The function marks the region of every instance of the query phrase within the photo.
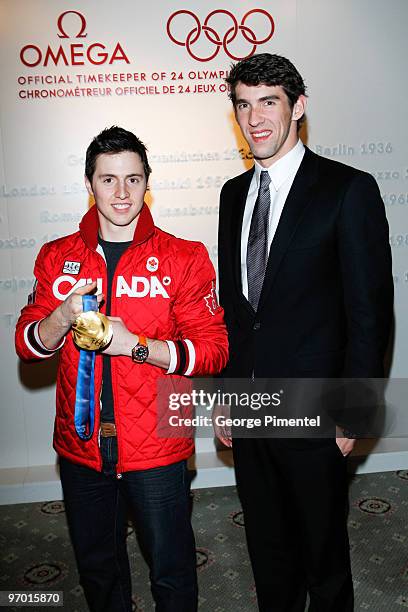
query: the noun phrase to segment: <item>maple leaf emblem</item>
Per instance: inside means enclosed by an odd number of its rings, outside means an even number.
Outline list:
[[[215,286],[213,283],[210,293],[204,297],[205,303],[211,314],[212,315],[214,316],[218,307],[217,295],[216,294]]]

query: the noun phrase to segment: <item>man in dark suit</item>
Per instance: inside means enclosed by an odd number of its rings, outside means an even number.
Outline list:
[[[393,289],[387,220],[377,184],[371,175],[312,153],[298,138],[298,129],[305,112],[306,100],[304,80],[290,61],[277,55],[259,54],[233,65],[227,80],[237,122],[255,157],[254,168],[226,182],[221,192],[219,230],[219,267],[220,299],[229,332],[230,360],[224,376],[244,378],[362,378],[383,376],[383,363],[392,317]],[[310,597],[309,612],[350,612],[353,608],[353,592],[346,521],[347,509],[346,458],[356,441],[340,433],[341,437],[325,439],[234,439],[232,443],[238,488],[244,512],[247,541],[256,584],[259,609],[263,612],[304,612],[307,592]]]

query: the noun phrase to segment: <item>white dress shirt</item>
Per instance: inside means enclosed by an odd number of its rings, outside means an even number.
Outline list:
[[[241,236],[241,276],[243,293],[248,300],[247,257],[247,249],[251,220],[259,190],[260,176],[261,171],[268,171],[271,179],[270,186],[271,203],[269,215],[268,250],[269,251],[275,233],[289,192],[304,155],[305,149],[301,140],[299,139],[296,145],[286,154],[280,159],[268,168],[263,168],[255,159],[255,169],[248,193],[244,212]]]

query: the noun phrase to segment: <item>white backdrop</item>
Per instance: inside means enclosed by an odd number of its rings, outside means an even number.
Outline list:
[[[236,128],[223,80],[233,57],[243,57],[252,51],[279,53],[291,59],[304,77],[309,90],[308,122],[301,136],[312,150],[369,171],[378,179],[391,227],[396,295],[396,328],[392,375],[406,377],[408,336],[407,324],[408,253],[408,172],[406,114],[408,91],[406,75],[408,4],[405,0],[336,0],[214,1],[153,0],[149,3],[133,0],[87,2],[83,0],[0,0],[0,45],[1,67],[0,110],[0,297],[0,340],[2,348],[0,458],[1,468],[46,465],[55,462],[51,444],[54,409],[55,360],[25,367],[14,355],[13,337],[16,318],[32,288],[34,259],[43,242],[76,230],[79,220],[90,204],[83,183],[84,153],[91,139],[102,129],[115,123],[133,131],[147,144],[153,170],[148,201],[157,225],[180,236],[204,241],[215,264],[217,252],[216,238],[219,190],[226,179],[249,167],[248,148]],[[200,441],[200,452],[213,449],[213,441]]]

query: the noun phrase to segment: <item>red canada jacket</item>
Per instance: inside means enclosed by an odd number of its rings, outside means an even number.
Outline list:
[[[179,239],[155,227],[148,207],[143,205],[132,243],[120,259],[114,276],[111,293],[111,316],[120,316],[130,331],[168,342],[171,359],[168,371],[147,363],[137,364],[124,355],[111,358],[112,382],[118,442],[118,472],[147,469],[173,463],[186,458],[193,453],[193,441],[189,438],[163,438],[157,436],[157,383],[161,377],[202,376],[218,373],[225,367],[228,356],[228,343],[222,308],[218,304],[215,291],[215,273],[205,248],[201,243]],[[50,357],[55,351],[48,350],[41,341],[38,330],[40,321],[51,313],[73,290],[97,279],[99,288],[106,295],[107,272],[102,250],[98,245],[98,217],[95,205],[83,217],[78,232],[46,244],[42,247],[35,264],[36,286],[28,305],[23,308],[16,327],[16,351],[24,361]],[[62,457],[101,471],[101,462],[98,443],[99,419],[99,402],[102,380],[102,356],[97,353],[95,364],[95,433],[89,441],[79,439],[74,426],[74,411],[79,353],[69,332],[60,346],[56,392],[56,415],[54,433],[54,448]]]

